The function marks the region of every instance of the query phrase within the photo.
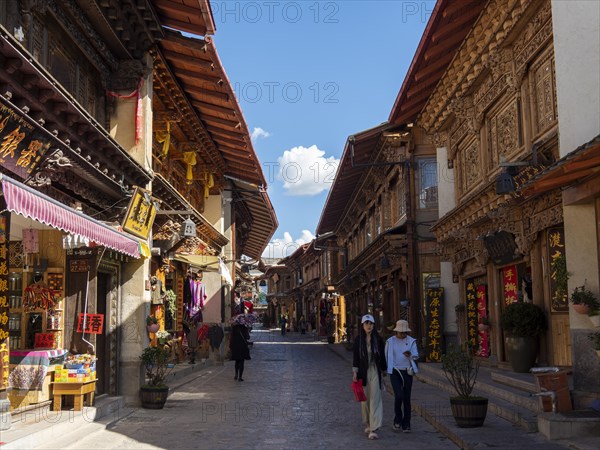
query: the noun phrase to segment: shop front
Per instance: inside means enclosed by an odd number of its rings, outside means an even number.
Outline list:
[[[117,337],[120,324],[118,306],[122,267],[130,261],[139,260],[141,256],[140,241],[59,202],[5,175],[1,175],[2,201],[0,265],[2,269],[1,330],[0,387],[12,410],[34,405],[42,405],[53,400],[53,387],[62,383],[78,383],[99,394],[116,394],[118,390],[118,366]]]

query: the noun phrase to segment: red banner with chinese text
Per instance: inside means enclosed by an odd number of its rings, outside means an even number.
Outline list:
[[[425,298],[426,304],[426,360],[428,361],[441,362],[442,331],[442,311],[443,287],[427,289]]]
[[[518,301],[517,270],[516,265],[513,265],[502,268],[503,280],[503,290],[504,304],[507,305],[514,303]]]
[[[80,313],[78,319],[77,332],[89,334],[103,334],[103,328],[104,314],[86,314]],[[84,315],[85,317],[85,326],[84,323]]]
[[[487,318],[487,285],[478,285],[476,289],[478,320],[478,324],[482,324],[484,318]],[[476,353],[477,356],[485,357],[489,357],[489,330],[483,330],[478,327],[478,349]]]

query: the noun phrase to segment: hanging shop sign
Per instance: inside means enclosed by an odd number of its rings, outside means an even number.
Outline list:
[[[85,273],[91,270],[92,264],[95,260],[96,253],[96,249],[92,248],[79,248],[77,249],[70,249],[66,251],[68,263],[69,271],[71,273]]]
[[[487,319],[487,285],[478,285],[476,289],[477,308],[478,318],[478,323],[485,324],[485,319]],[[475,355],[482,357],[489,357],[489,330],[478,327],[478,348]]]
[[[503,285],[503,290],[504,304],[507,305],[514,303],[518,301],[517,269],[516,265],[510,265],[502,269]]]
[[[34,348],[39,349],[43,349],[48,348],[50,349],[55,348],[55,333],[36,333],[34,340]]]
[[[478,335],[477,322],[476,288],[473,280],[467,280],[466,285],[466,300],[467,322],[467,340],[469,348],[474,349],[477,347],[477,339]]]
[[[567,275],[566,264],[566,252],[564,240],[564,232],[563,228],[553,228],[548,230],[548,244],[551,273],[550,277],[551,305],[552,312],[568,312],[568,301],[567,290],[563,287],[566,282]]]
[[[79,313],[78,319],[77,332],[81,333],[90,334],[103,334],[103,330],[104,314],[87,314]]]
[[[12,108],[0,103],[0,163],[5,168],[16,174],[21,178],[26,179],[40,162],[44,155],[50,147],[51,142],[48,136],[28,122],[19,114],[15,112]]]
[[[9,287],[8,280],[9,276],[8,267],[8,241],[10,221],[10,212],[0,213],[0,390],[8,388],[9,364],[9,304],[8,295]],[[2,198],[0,198],[0,210],[6,207]]]
[[[425,299],[426,303],[426,361],[440,362],[442,353],[441,349],[442,343],[442,310],[443,288],[430,288],[426,290],[426,295]]]
[[[134,235],[147,240],[156,215],[156,208],[149,192],[136,186],[123,223],[123,230]]]

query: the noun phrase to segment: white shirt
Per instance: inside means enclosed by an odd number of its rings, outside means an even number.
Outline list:
[[[410,351],[412,360],[416,360],[419,358],[416,340],[412,337],[407,335],[406,337],[401,339],[395,336],[390,337],[386,342],[385,351],[387,363],[387,372],[392,375],[393,369],[404,370],[408,369],[411,365],[410,359],[403,354],[406,351]]]

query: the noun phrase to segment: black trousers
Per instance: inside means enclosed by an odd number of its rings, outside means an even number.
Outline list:
[[[244,369],[244,364],[245,360],[243,359],[239,360],[235,360],[235,369],[236,375],[238,375],[241,379]]]
[[[401,425],[402,429],[410,428],[411,414],[411,396],[413,377],[409,375],[406,370],[399,371],[394,369],[391,375],[391,382],[394,392],[395,401],[394,404],[394,409],[395,413],[394,424],[397,424]]]

